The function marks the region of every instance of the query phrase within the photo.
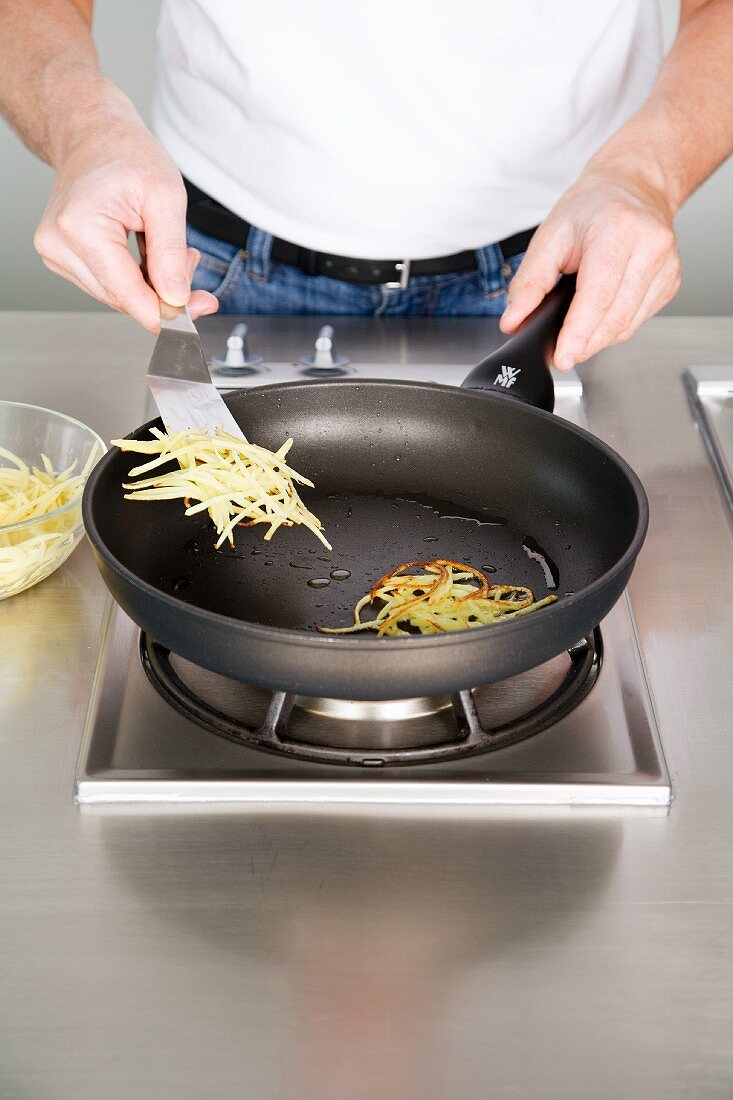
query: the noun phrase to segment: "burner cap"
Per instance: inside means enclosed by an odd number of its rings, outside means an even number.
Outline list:
[[[373,701],[326,698],[295,695],[295,706],[314,714],[351,721],[377,721],[392,722],[430,715],[451,707],[451,699],[447,696],[410,698]]]

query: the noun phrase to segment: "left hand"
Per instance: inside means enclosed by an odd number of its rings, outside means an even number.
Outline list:
[[[670,301],[681,284],[680,262],[673,225],[673,210],[660,189],[622,164],[591,161],[577,181],[562,197],[538,229],[509,288],[508,305],[499,325],[504,333],[512,333],[552,288],[562,272],[577,272],[577,289],[556,344],[554,366],[566,371],[606,347],[625,341],[648,319]]]

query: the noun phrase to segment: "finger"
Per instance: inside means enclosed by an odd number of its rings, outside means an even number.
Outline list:
[[[106,305],[110,305],[106,291],[82,261],[68,248],[59,248],[55,254],[53,259],[49,256],[42,257],[45,266],[53,273],[62,277],[76,286],[85,293]]]
[[[100,233],[99,227],[79,240],[78,253],[106,292],[108,301],[114,308],[127,313],[152,333],[158,333],[160,317],[158,297],[153,289],[145,282],[139,267],[127,247],[127,235],[120,223],[113,223]]]
[[[186,243],[186,193],[181,183],[180,188],[167,186],[149,199],[143,209],[148,272],[152,284],[159,297],[174,306],[182,306],[187,303],[190,296],[189,255]]]
[[[201,290],[192,292],[188,305],[189,316],[194,320],[201,316],[213,314],[219,310],[219,301],[214,295]]]
[[[113,308],[128,313],[152,333],[159,329],[159,308],[156,294],[145,282],[138,266],[128,250],[126,229],[121,223],[111,218],[98,216],[85,223],[75,221],[72,228],[66,231],[48,233],[40,230],[37,234],[39,250],[47,263],[52,262],[88,293]]]
[[[588,341],[581,357],[584,361],[615,342],[620,333],[629,328],[636,314],[664,264],[665,256],[649,256],[641,246],[631,256],[622,280],[612,304],[598,324]]]
[[[187,249],[188,265],[188,278],[190,284],[201,257],[201,253],[195,248],[190,247]]]
[[[532,239],[525,256],[509,286],[507,306],[500,320],[500,330],[506,333],[514,332],[521,323],[540,303],[554,286],[568,257],[568,250],[564,242],[554,231],[540,227]]]
[[[189,315],[193,321],[198,317],[211,314],[217,312],[219,307],[218,299],[212,294],[201,290],[192,292],[188,305]],[[188,254],[189,269],[188,267],[189,281],[192,281],[195,270],[201,257],[200,251],[189,247]]]
[[[590,243],[582,254],[578,270],[576,291],[557,340],[553,358],[555,366],[561,370],[568,370],[580,360],[590,337],[613,304],[624,276],[632,248],[632,242],[629,238],[610,240],[607,235]]]
[[[79,255],[74,245],[75,238],[60,231],[53,225],[48,225],[44,219],[35,232],[33,242],[36,250],[49,270],[73,283],[80,289],[100,301],[109,304],[107,294],[89,267]]]
[[[628,339],[648,320],[663,308],[676,294],[681,284],[681,274],[678,256],[675,254],[667,258],[660,271],[650,285],[631,323],[617,335],[614,343],[621,343]]]
[[[63,265],[44,257],[44,264],[49,270],[70,282],[83,292],[99,301],[106,306],[118,312],[126,314],[130,312],[120,304],[112,299],[110,295],[78,257],[71,253],[64,261]]]

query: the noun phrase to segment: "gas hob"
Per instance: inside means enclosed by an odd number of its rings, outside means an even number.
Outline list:
[[[88,714],[74,791],[81,805],[113,803],[142,804],[354,804],[607,806],[664,809],[671,801],[671,788],[637,643],[631,609],[625,596],[593,635],[554,660],[509,681],[443,699],[394,701],[387,705],[291,697],[231,681],[159,650],[115,605],[111,607]],[[216,317],[202,333],[216,384],[223,390],[316,377],[395,378],[460,384],[473,362],[442,362],[435,353],[450,347],[451,320],[441,326],[446,336],[426,346],[418,324],[406,323],[396,344],[393,329],[360,329],[352,342],[337,339],[352,319],[342,319],[337,328],[306,318],[259,318],[259,341],[251,340],[244,321]],[[575,373],[555,378],[556,413],[580,425],[585,423],[581,382]],[[476,360],[488,351],[485,321],[476,327]]]

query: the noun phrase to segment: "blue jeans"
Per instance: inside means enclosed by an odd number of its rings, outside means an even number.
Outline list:
[[[187,232],[189,244],[201,252],[201,260],[193,278],[193,289],[203,289],[218,296],[221,313],[307,315],[312,314],[334,314],[371,316],[499,316],[505,309],[507,285],[523,258],[519,254],[505,263],[497,244],[476,250],[477,266],[473,271],[443,275],[411,277],[408,288],[396,290],[305,274],[297,268],[271,261],[272,235],[254,227],[250,229],[245,250],[208,236],[189,226]]]

